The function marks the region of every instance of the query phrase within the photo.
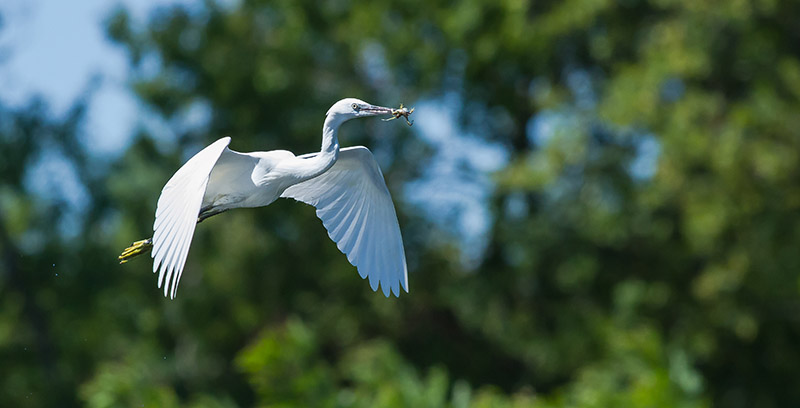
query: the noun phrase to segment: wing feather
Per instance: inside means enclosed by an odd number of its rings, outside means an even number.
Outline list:
[[[356,267],[360,276],[369,279],[370,287],[377,292],[379,285],[387,298],[392,293],[398,297],[400,286],[408,293],[407,268],[399,225],[393,203],[379,167],[370,151],[366,147],[359,146],[341,149],[337,161],[328,171],[317,177],[287,188],[281,197],[294,199],[316,207],[316,214],[322,221],[330,237],[347,257],[348,261]]]
[[[170,179],[163,189],[158,201],[154,225],[153,246],[152,252],[154,273],[158,271],[158,288],[163,287],[165,296],[169,295],[174,299],[191,243],[201,205],[211,172],[219,158],[230,142],[230,138],[225,136],[202,150],[185,163]]]

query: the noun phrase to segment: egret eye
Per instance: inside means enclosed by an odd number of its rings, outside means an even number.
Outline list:
[[[357,103],[353,103],[351,106],[354,111],[358,112],[360,109],[359,105]]]

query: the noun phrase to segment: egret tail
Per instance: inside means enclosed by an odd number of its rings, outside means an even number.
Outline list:
[[[132,258],[137,256],[148,252],[152,249],[153,245],[152,238],[146,239],[135,242],[129,247],[124,250],[118,258],[121,264],[128,262]]]

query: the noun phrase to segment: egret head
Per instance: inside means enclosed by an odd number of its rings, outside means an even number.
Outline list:
[[[328,111],[325,115],[330,119],[335,119],[343,122],[355,118],[374,116],[384,114],[392,114],[392,109],[384,107],[376,106],[355,98],[345,98],[335,103]]]

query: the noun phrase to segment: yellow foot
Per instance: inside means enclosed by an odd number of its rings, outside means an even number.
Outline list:
[[[120,264],[124,264],[132,258],[141,254],[148,252],[153,246],[152,239],[146,239],[140,241],[134,242],[130,247],[126,248],[118,258],[120,260]]]

